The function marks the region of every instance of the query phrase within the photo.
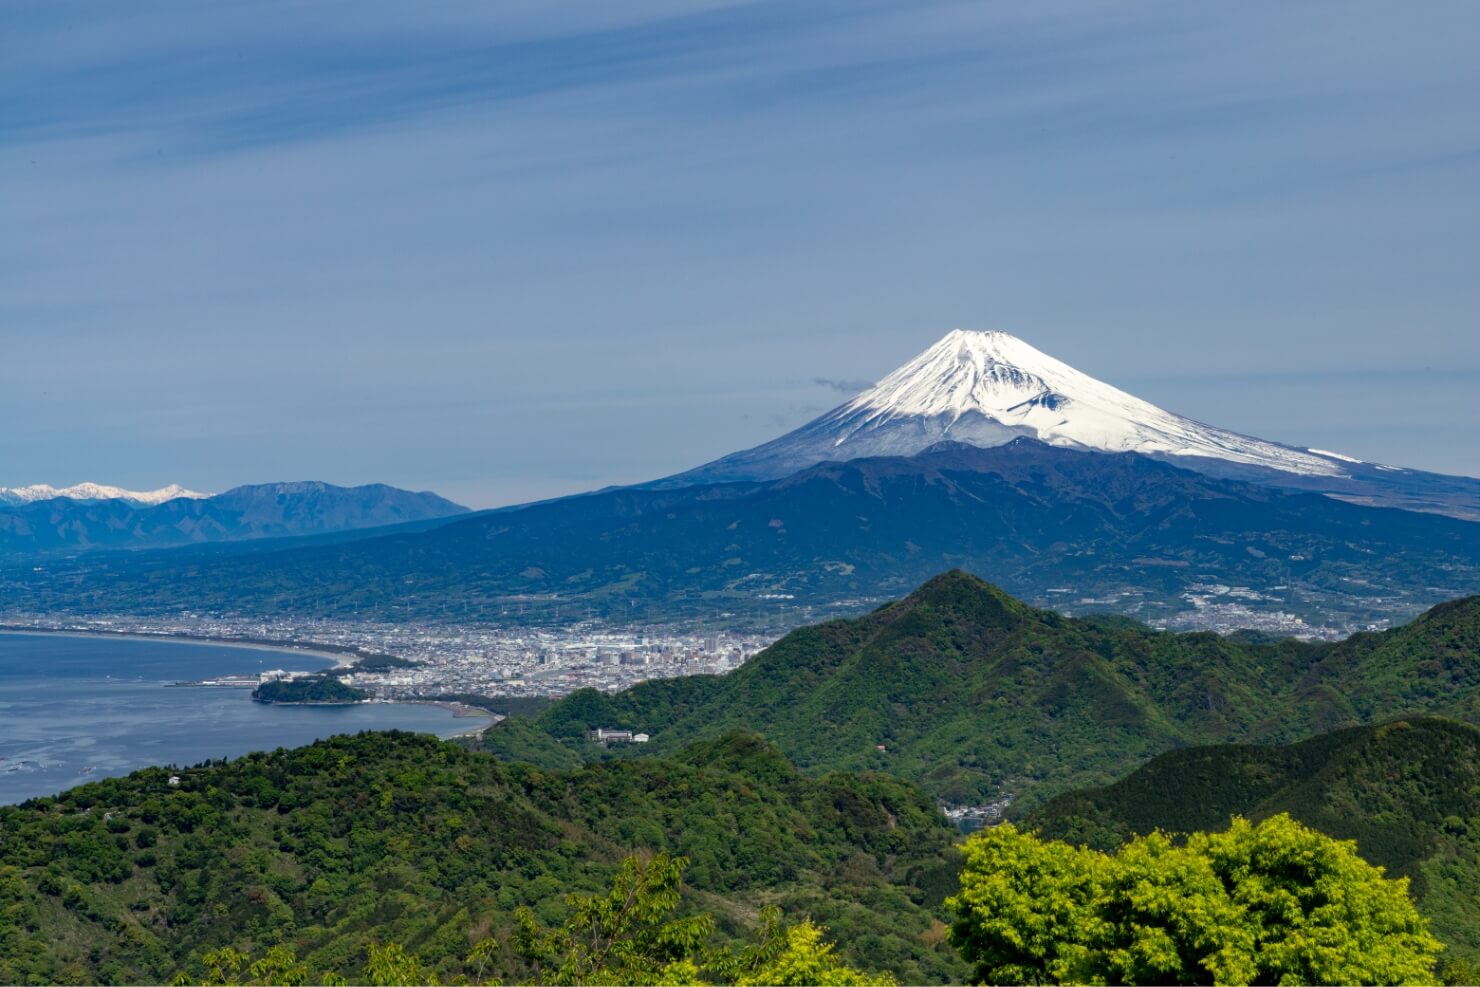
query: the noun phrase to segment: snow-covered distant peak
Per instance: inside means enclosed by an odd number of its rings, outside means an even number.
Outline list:
[[[1209,426],[1167,411],[1087,375],[1005,332],[956,330],[851,401],[829,414],[836,451],[856,446],[841,458],[873,454],[863,449],[874,435],[895,431],[908,423],[909,430],[932,438],[990,446],[1024,435],[1061,447],[1175,457],[1204,457],[1307,475],[1342,476],[1345,457],[1292,448]]]
[[[1017,337],[1001,331],[970,331],[957,329],[844,406],[849,411],[868,410],[881,417],[904,415],[926,416],[949,415],[960,416],[972,412],[1015,416],[1027,410],[1023,404],[1040,404],[1047,399],[1072,395],[1081,400],[1095,398],[1146,418],[1159,413],[1159,409],[1100,382],[1038,350]]]
[[[672,478],[676,482],[778,478],[819,463],[883,456],[913,456],[940,442],[952,442],[984,448],[1001,446],[1024,437],[1067,449],[1114,453],[1132,452],[1170,460],[1200,470],[1264,468],[1295,478],[1345,480],[1359,464],[1348,457],[1261,440],[1176,415],[1081,372],[1006,332],[954,330],[855,398],[786,435]]]
[[[45,484],[37,484],[20,487],[0,487],[0,502],[13,505],[60,498],[82,501],[95,501],[119,499],[142,505],[155,505],[179,498],[203,499],[212,495],[189,490],[177,484],[173,484],[151,491],[136,491],[88,482],[60,488]]]

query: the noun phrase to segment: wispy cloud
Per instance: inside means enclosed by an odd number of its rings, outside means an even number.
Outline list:
[[[834,379],[822,377],[814,377],[812,381],[818,385],[848,396],[855,395],[872,387],[875,382],[862,379]]]

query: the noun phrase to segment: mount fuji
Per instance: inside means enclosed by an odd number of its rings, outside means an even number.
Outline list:
[[[1435,512],[1480,521],[1480,481],[1373,464],[1334,452],[1298,447],[1248,436],[1172,413],[1083,373],[1006,332],[955,330],[855,398],[788,434],[653,484],[658,487],[780,478],[817,464],[884,456],[914,456],[944,441],[988,449],[1027,437],[1057,448],[1100,453],[1136,453],[1209,475],[1239,479],[1267,486],[1324,493],[1353,502]]]
[[[1480,590],[1480,481],[1368,464],[1338,454],[1255,438],[1179,416],[1075,370],[1009,334],[956,331],[852,400],[785,436],[666,479],[347,538],[290,538],[255,551],[96,552],[0,571],[0,600],[30,612],[166,614],[183,610],[378,619],[557,623],[579,613],[629,622],[699,618],[776,626],[867,609],[953,567],[971,571],[1033,603],[1061,610],[1108,610],[1168,626],[1327,634],[1406,618],[1439,602]],[[278,489],[236,505],[231,492],[205,501],[173,501],[157,508],[160,535],[189,541],[291,535],[304,529],[283,522]],[[182,505],[230,509],[220,532],[181,512]],[[129,527],[98,517],[87,547],[103,547]],[[52,540],[76,551],[75,526],[51,524]],[[6,511],[0,511],[0,564],[4,559]]]

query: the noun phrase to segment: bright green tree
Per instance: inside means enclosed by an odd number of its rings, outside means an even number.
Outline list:
[[[1355,842],[1334,840],[1281,814],[1254,825],[1237,818],[1229,830],[1214,834],[1193,833],[1188,842],[1187,851],[1208,858],[1234,903],[1248,916],[1256,937],[1257,979],[1264,982],[1402,984],[1434,981],[1435,960],[1442,947],[1432,935],[1409,895],[1409,879],[1386,880],[1382,868],[1369,864],[1358,855]]]
[[[331,974],[328,979],[313,977],[306,965],[298,961],[293,951],[284,945],[276,945],[269,948],[265,955],[250,965],[249,972],[252,982],[267,985],[280,985],[284,987],[299,987],[312,983],[326,983],[338,979]]]
[[[568,895],[569,918],[558,929],[541,926],[527,907],[515,912],[519,927],[510,944],[530,966],[540,984],[617,984],[650,985],[720,983],[786,985],[893,985],[894,979],[885,974],[867,974],[840,963],[821,928],[808,921],[788,928],[773,905],[763,909],[755,941],[741,949],[715,949],[708,944],[716,923],[710,914],[671,918],[680,903],[681,878],[688,859],[659,854],[650,859],[626,858],[605,895]]]
[[[792,927],[783,923],[781,910],[776,905],[767,905],[760,910],[760,921],[752,941],[740,948],[729,947],[711,952],[704,963],[706,975],[711,982],[749,987],[763,985],[790,987],[794,985],[822,985],[826,987],[840,987],[877,985],[892,987],[897,981],[888,973],[868,973],[846,966],[836,956],[833,945],[824,941],[825,930],[808,919]]]
[[[713,931],[715,921],[707,913],[678,919],[668,918],[680,902],[679,882],[687,860],[660,853],[645,861],[635,856],[624,859],[608,893],[595,895],[572,894],[565,897],[570,916],[561,927],[547,928],[539,923],[530,909],[523,906],[514,913],[518,927],[511,943],[534,968],[542,984],[653,984],[692,983],[698,979],[698,970],[692,961]]]
[[[757,969],[736,978],[738,987],[802,987],[807,984],[827,987],[892,987],[896,982],[891,975],[876,973],[865,973],[842,964],[835,955],[833,945],[823,940],[824,931],[809,920],[782,930],[782,949]]]
[[[470,971],[469,977],[472,984],[487,985],[497,985],[500,981],[485,979],[486,972],[496,959],[499,949],[499,942],[490,936],[479,941],[473,946],[465,960],[465,964]]]
[[[984,983],[1358,983],[1381,984],[1432,983],[1439,946],[1409,898],[1406,879],[1392,881],[1357,855],[1355,845],[1327,837],[1281,815],[1255,825],[1238,818],[1224,834],[1194,834],[1180,847],[1159,832],[1133,840],[1113,855],[1035,838],[1006,824],[968,839],[960,892],[946,902],[955,917],[950,936]]]
[[[216,987],[255,985],[263,987],[298,987],[309,984],[321,984],[329,987],[346,984],[345,978],[333,972],[314,975],[305,964],[299,962],[294,952],[284,944],[271,947],[259,960],[252,961],[248,954],[227,946],[203,954],[202,959],[206,972],[205,977],[193,977],[187,972],[178,973],[171,983],[178,985],[201,984]]]
[[[434,970],[427,969],[416,956],[409,953],[399,943],[389,943],[384,945],[374,944],[369,945],[364,978],[366,983],[375,987],[435,987],[439,982]]]
[[[826,987],[889,987],[896,982],[887,974],[861,972],[839,961],[822,928],[809,921],[787,927],[775,905],[763,908],[755,940],[741,948],[710,946],[716,920],[706,912],[674,918],[681,901],[681,877],[688,860],[659,854],[650,858],[630,857],[622,862],[608,892],[594,895],[572,894],[565,898],[569,916],[560,927],[544,927],[528,907],[515,910],[516,930],[508,943],[514,956],[525,964],[528,981],[554,985],[674,985],[716,983],[786,987],[805,984]],[[344,984],[344,979],[331,973],[314,976],[286,946],[275,946],[254,963],[247,954],[228,945],[203,954],[204,976],[181,972],[174,984],[261,985]],[[356,982],[383,987],[439,984],[438,972],[398,943],[370,944],[366,963]],[[491,937],[476,942],[464,961],[465,973],[454,975],[453,983],[498,984],[496,979],[485,979],[502,952],[499,942]]]

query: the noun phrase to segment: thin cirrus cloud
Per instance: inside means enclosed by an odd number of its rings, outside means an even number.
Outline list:
[[[813,383],[837,393],[849,396],[853,396],[874,386],[874,381],[859,379],[837,379],[822,377],[813,377]]]
[[[760,440],[890,370],[954,326],[1009,329],[1063,360],[1186,414],[1267,437],[1452,472],[1480,472],[1473,376],[1480,369],[1479,292],[1467,266],[1478,244],[1475,9],[1465,3],[1191,7],[1151,3],[996,5],[948,3],[261,3],[14,4],[0,11],[0,170],[9,221],[0,237],[0,483],[96,481],[213,488],[266,479],[386,480],[490,505],[671,473]]]

